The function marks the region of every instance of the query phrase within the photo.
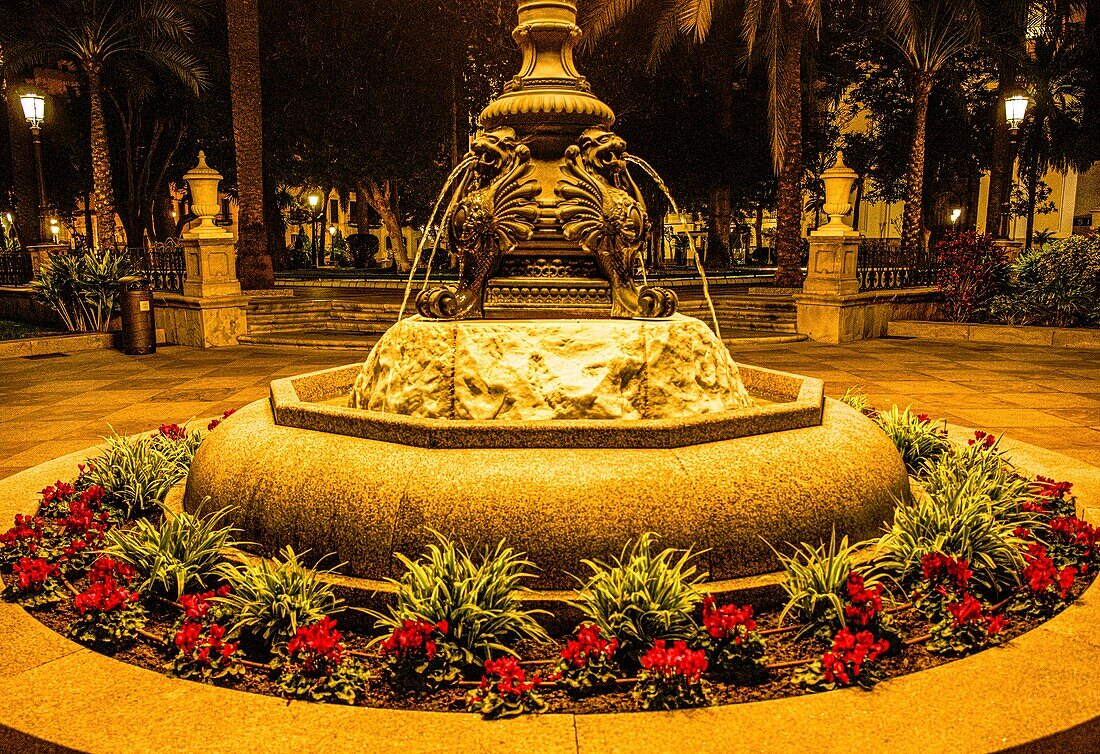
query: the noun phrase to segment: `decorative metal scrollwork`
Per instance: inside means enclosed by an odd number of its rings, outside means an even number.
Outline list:
[[[485,286],[498,266],[501,256],[514,250],[519,242],[528,240],[532,236],[539,211],[534,198],[541,192],[538,182],[533,176],[530,149],[517,141],[514,128],[502,127],[483,133],[472,143],[471,152],[477,160],[457,200],[448,229],[451,247],[460,256],[459,286],[424,290],[417,296],[417,310],[422,316],[438,319],[458,319],[483,317]]]
[[[577,243],[594,258],[611,285],[612,317],[668,317],[676,311],[676,296],[671,290],[649,286],[640,292],[633,276],[636,259],[645,241],[649,225],[643,198],[627,171],[625,159],[626,142],[605,128],[590,128],[583,132],[577,143],[567,149],[561,171],[564,176],[557,185],[556,192],[560,200],[557,211],[566,238]]]

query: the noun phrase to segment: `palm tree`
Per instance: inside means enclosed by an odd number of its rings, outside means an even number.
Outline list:
[[[804,169],[802,159],[802,61],[805,39],[820,28],[822,0],[742,0],[740,22],[741,36],[746,45],[745,62],[763,61],[767,68],[771,154],[778,178],[777,257],[776,286],[797,287],[802,283],[802,186]],[[735,4],[730,0],[661,0],[650,56],[650,65],[655,65],[681,34],[690,34],[697,43],[708,38],[717,14]],[[587,22],[592,39],[607,33],[638,7],[640,0],[597,0],[595,8]]]
[[[1019,174],[1027,199],[1025,244],[1030,249],[1033,239],[1036,198],[1043,175],[1052,168],[1064,171],[1068,168],[1087,169],[1090,161],[1080,151],[1081,138],[1084,133],[1084,102],[1090,51],[1087,46],[1087,40],[1077,27],[1066,25],[1066,15],[1055,8],[1048,8],[1049,12],[1040,14],[1032,23],[1028,43],[1030,54],[1023,64],[1022,73],[1030,91],[1031,104],[1019,132]]]
[[[8,52],[5,71],[8,76],[40,66],[69,64],[84,75],[89,100],[90,146],[93,177],[93,190],[98,218],[100,244],[113,244],[116,239],[117,226],[110,154],[103,102],[105,73],[111,66],[150,65],[165,69],[196,95],[207,82],[205,70],[194,50],[198,9],[185,0],[14,0],[7,4],[0,21],[0,39]],[[141,239],[128,239],[133,244]]]
[[[239,210],[238,221],[238,274],[243,288],[248,290],[274,287],[272,260],[269,253],[264,204],[262,110],[258,0],[226,0],[226,8],[229,44],[229,66]]]
[[[923,197],[927,118],[930,96],[937,77],[954,58],[976,42],[982,29],[981,5],[975,0],[883,0],[886,35],[903,55],[913,74],[914,122],[907,173],[902,235],[902,249],[905,254],[915,256],[923,242]]]

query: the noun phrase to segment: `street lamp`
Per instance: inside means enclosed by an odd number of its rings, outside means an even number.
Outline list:
[[[1011,134],[1015,136],[1018,132],[1018,130],[1025,117],[1030,101],[1026,95],[1022,94],[1015,94],[1005,99],[1005,117]]]
[[[1009,131],[1010,150],[1009,175],[1011,179],[1016,158],[1016,148],[1019,129],[1026,116],[1030,101],[1026,93],[1018,92],[1007,97],[1004,102],[1006,123]],[[1010,233],[1011,188],[1005,194],[1002,203],[1000,237],[1008,240]]]
[[[957,236],[957,224],[962,214],[962,208],[952,208],[950,215],[950,219],[952,226],[953,234]]]
[[[20,100],[24,115],[30,127],[34,148],[39,194],[39,241],[43,242],[47,241],[47,215],[48,217],[40,134],[42,125],[45,119],[45,101],[42,96],[34,92],[27,92],[20,96]]]
[[[317,228],[318,224],[318,218],[317,209],[320,202],[320,195],[312,193],[307,196],[307,201],[311,209],[311,243],[315,266],[319,267],[321,262],[318,257],[318,249],[317,238],[318,232]]]

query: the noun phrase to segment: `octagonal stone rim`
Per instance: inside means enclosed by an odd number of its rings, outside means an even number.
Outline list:
[[[482,448],[616,448],[659,449],[681,447],[821,425],[824,406],[824,385],[823,380],[754,366],[738,364],[741,379],[751,396],[776,402],[685,418],[625,420],[577,419],[530,421],[429,419],[318,403],[335,396],[349,393],[362,366],[358,363],[274,380],[270,387],[270,400],[277,425],[426,448],[457,449]]]

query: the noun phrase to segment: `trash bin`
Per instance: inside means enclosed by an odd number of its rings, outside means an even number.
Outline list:
[[[153,295],[143,275],[126,276],[120,280],[120,292],[122,331],[122,351],[128,355],[142,355],[156,353],[155,319],[153,305]]]

